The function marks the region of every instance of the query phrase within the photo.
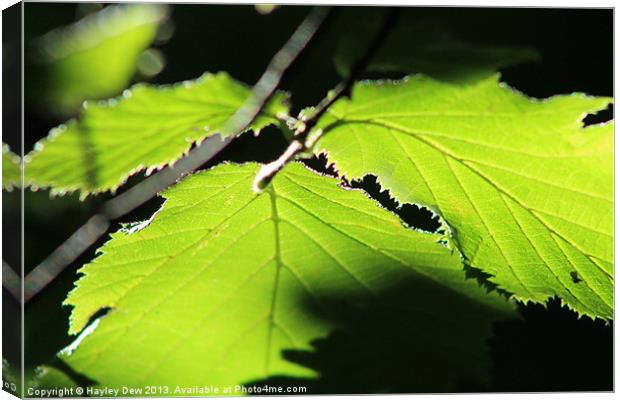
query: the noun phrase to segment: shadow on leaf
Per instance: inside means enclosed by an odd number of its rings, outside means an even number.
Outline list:
[[[262,381],[252,382],[247,385],[306,386],[308,394],[330,393],[337,394],[441,392],[484,390],[488,382],[490,363],[487,341],[491,333],[492,320],[504,320],[514,315],[487,305],[450,290],[429,279],[417,276],[377,295],[355,296],[343,293],[324,296],[306,301],[307,313],[318,313],[320,308],[330,324],[338,327],[329,336],[312,341],[313,351],[285,350],[282,355],[286,360],[306,367],[317,372],[319,378],[309,379],[286,376],[272,376]],[[497,296],[497,303],[500,307],[504,300]],[[480,298],[486,297],[482,288]]]
[[[403,284],[386,294],[391,303],[377,303],[367,299],[371,304],[355,310],[344,306],[345,295],[320,299],[325,305],[349,314],[341,329],[335,330],[328,337],[314,340],[311,351],[289,350],[283,352],[284,359],[317,371],[317,379],[308,379],[285,376],[274,376],[247,385],[306,386],[308,394],[415,393],[426,392],[538,392],[561,391],[613,391],[613,325],[580,317],[553,300],[546,306],[518,304],[521,318],[498,320],[492,324],[493,335],[489,338],[488,319],[494,312],[436,285]],[[574,359],[586,361],[576,365]],[[425,313],[419,307],[427,307]]]

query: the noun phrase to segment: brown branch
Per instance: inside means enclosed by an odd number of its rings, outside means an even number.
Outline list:
[[[285,165],[296,157],[299,153],[312,148],[323,132],[318,131],[309,136],[318,121],[331,106],[342,97],[349,96],[355,80],[365,71],[368,65],[387,37],[396,25],[399,13],[398,9],[392,9],[385,17],[379,30],[365,52],[353,66],[348,76],[341,82],[316,106],[311,115],[303,117],[298,121],[298,127],[295,133],[295,138],[281,156],[276,160],[263,166],[254,179],[253,188],[255,192],[260,193],[270,183],[273,178]]]
[[[214,157],[238,135],[244,132],[258,116],[277,89],[285,73],[311,41],[331,11],[331,7],[315,7],[298,27],[278,53],[272,59],[265,72],[254,86],[248,99],[226,125],[222,131],[222,136],[218,135],[211,137],[196,147],[172,166],[164,169],[151,176],[104,204],[100,212],[92,217],[49,256],[25,277],[24,288],[24,301],[27,302],[44,288],[69,265],[73,262],[105,233],[113,220],[126,214],[138,207],[166,188]]]

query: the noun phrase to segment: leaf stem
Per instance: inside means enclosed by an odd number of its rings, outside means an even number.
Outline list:
[[[295,138],[281,156],[276,160],[263,166],[255,178],[252,189],[259,194],[271,181],[278,172],[299,153],[311,149],[324,131],[315,131],[313,136],[308,140],[309,135],[317,123],[329,108],[342,97],[350,97],[352,88],[355,81],[366,69],[368,65],[397,23],[399,10],[394,7],[385,17],[379,30],[366,50],[353,66],[348,76],[342,81],[316,106],[311,115],[298,117],[297,121],[299,126],[295,133]]]

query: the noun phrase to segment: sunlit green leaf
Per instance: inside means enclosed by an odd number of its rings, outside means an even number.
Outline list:
[[[122,98],[103,102],[86,104],[80,121],[73,120],[52,130],[48,137],[37,143],[34,151],[26,155],[25,184],[34,187],[51,187],[53,193],[60,193],[80,190],[82,195],[117,189],[131,175],[142,170],[152,171],[173,163],[190,150],[193,145],[212,135],[219,133],[225,124],[241,106],[250,93],[246,86],[232,79],[225,73],[204,75],[196,81],[189,81],[174,85],[158,86],[139,84],[126,91]],[[267,125],[278,123],[278,115],[288,112],[285,94],[277,94],[248,129],[257,133]]]
[[[410,361],[411,379],[435,390],[447,390],[461,380],[484,381],[489,365],[486,341],[491,331],[491,321],[512,316],[512,306],[496,293],[488,293],[473,280],[466,280],[459,255],[441,243],[443,235],[419,232],[405,227],[401,221],[359,191],[338,188],[338,180],[314,174],[295,162],[279,173],[265,193],[256,195],[250,185],[259,168],[257,164],[234,165],[226,164],[188,177],[162,194],[167,200],[151,220],[119,230],[100,250],[101,255],[80,270],[83,275],[65,302],[73,306],[70,331],[78,334],[98,310],[109,307],[109,313],[88,326],[62,357],[78,372],[107,387],[140,387],[153,384],[169,386],[172,395],[177,385],[182,387],[235,385],[273,376],[313,377],[317,373],[283,357],[283,350],[312,350],[311,341],[339,330],[346,331],[353,320],[371,325],[367,312],[383,307],[393,318],[394,338],[409,336],[408,349],[419,355]]]
[[[439,213],[452,229],[453,240],[471,265],[493,276],[489,279],[522,301],[545,302],[548,298],[557,296],[580,313],[608,319],[613,318],[613,123],[581,127],[584,116],[605,108],[612,99],[588,97],[582,94],[558,96],[543,100],[531,99],[499,83],[497,76],[466,86],[443,83],[417,75],[402,82],[361,83],[355,86],[351,99],[338,102],[320,123],[326,134],[318,144],[317,151],[324,151],[342,175],[354,180],[371,173],[400,201],[421,204]]]

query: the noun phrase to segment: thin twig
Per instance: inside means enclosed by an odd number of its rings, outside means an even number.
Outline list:
[[[12,296],[16,299],[21,302],[21,290],[20,277],[3,259],[2,264],[2,281],[3,285]]]
[[[299,56],[303,50],[314,36],[328,15],[331,11],[331,7],[316,7],[300,25],[287,42],[285,46],[273,57],[266,70],[254,87],[250,96],[243,106],[237,111],[235,115],[226,125],[223,130],[224,135],[236,132],[243,132],[255,119],[265,106],[267,102],[276,90],[281,81],[284,73]]]
[[[105,233],[113,220],[126,214],[143,204],[161,191],[210,160],[232,141],[238,135],[248,128],[264,108],[277,89],[285,73],[310,42],[331,11],[331,7],[315,7],[298,27],[282,48],[273,58],[265,72],[254,86],[248,99],[226,125],[222,131],[222,136],[216,134],[198,145],[171,167],[163,169],[104,204],[100,212],[92,217],[49,256],[25,277],[24,288],[24,301],[27,302],[44,288],[69,265],[73,262]]]
[[[396,24],[399,13],[398,9],[392,9],[385,17],[382,25],[363,55],[354,64],[348,76],[341,82],[317,105],[309,116],[302,116],[297,122],[298,127],[295,132],[295,138],[281,156],[276,160],[263,166],[254,179],[253,188],[255,192],[260,193],[271,181],[278,172],[301,152],[312,148],[323,132],[317,130],[309,139],[309,134],[326,111],[337,101],[344,96],[349,97],[355,80],[364,72],[372,59]]]

